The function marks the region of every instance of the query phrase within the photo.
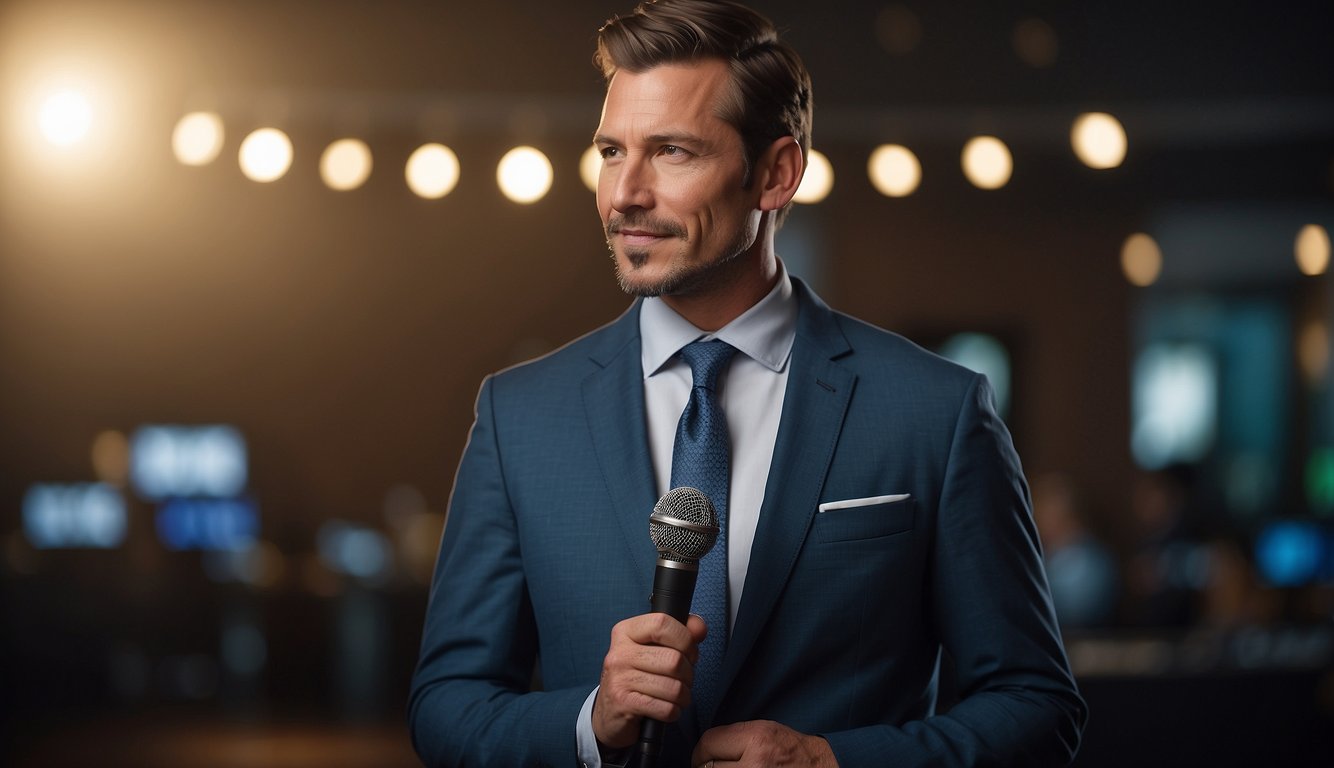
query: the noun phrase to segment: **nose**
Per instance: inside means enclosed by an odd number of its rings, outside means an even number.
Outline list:
[[[650,162],[642,155],[635,153],[629,153],[617,163],[603,165],[604,183],[609,185],[610,203],[612,208],[618,212],[623,213],[635,208],[648,209],[653,207],[653,195],[652,191],[654,171]]]

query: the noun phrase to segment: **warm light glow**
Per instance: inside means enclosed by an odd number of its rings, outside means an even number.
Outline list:
[[[1012,44],[1016,54],[1025,64],[1035,68],[1043,68],[1051,66],[1057,59],[1059,48],[1058,38],[1053,28],[1046,22],[1037,18],[1032,18],[1019,22],[1013,29]]]
[[[1121,264],[1123,272],[1128,281],[1137,287],[1146,287],[1154,283],[1160,275],[1162,266],[1162,253],[1153,238],[1143,233],[1135,233],[1128,237],[1121,250]]]
[[[372,171],[372,157],[370,149],[363,141],[353,138],[346,138],[331,143],[323,152],[320,163],[320,174],[325,184],[334,190],[343,191],[356,189],[366,181]]]
[[[551,188],[553,177],[553,170],[550,161],[541,151],[529,146],[520,146],[511,150],[504,155],[497,167],[497,181],[503,194],[510,200],[523,204],[530,204],[543,198]]]
[[[93,113],[92,107],[84,94],[75,90],[65,90],[53,94],[44,101],[39,112],[39,124],[42,135],[50,142],[59,146],[68,146],[79,142],[86,138],[92,125]]]
[[[922,25],[916,13],[903,4],[895,3],[887,6],[881,10],[876,19],[875,26],[876,37],[887,52],[897,56],[904,56],[914,51],[920,43],[923,35]]]
[[[292,142],[282,131],[272,128],[261,128],[248,135],[241,145],[239,155],[240,165],[243,173],[253,181],[265,183],[274,181],[284,176],[291,166],[293,155]]]
[[[1308,224],[1300,230],[1295,243],[1295,255],[1298,266],[1302,273],[1309,276],[1322,275],[1328,268],[1331,256],[1331,242],[1329,234],[1324,227],[1314,224]]]
[[[1330,363],[1330,340],[1328,327],[1319,319],[1307,322],[1299,333],[1297,348],[1300,369],[1313,388],[1325,379]]]
[[[1118,167],[1125,158],[1127,147],[1127,138],[1123,126],[1114,116],[1104,113],[1086,113],[1079,116],[1074,123],[1071,132],[1071,143],[1076,154],[1083,163],[1093,169],[1106,169]]]
[[[120,487],[125,485],[129,477],[130,465],[130,448],[129,441],[125,434],[117,430],[107,430],[98,434],[94,440],[91,450],[91,459],[95,474],[98,480],[109,485]]]
[[[919,186],[922,173],[920,163],[915,154],[905,147],[898,145],[881,145],[872,154],[868,162],[868,175],[873,185],[881,193],[890,197],[902,197],[912,194]]]
[[[1014,167],[1010,152],[1004,143],[996,137],[988,136],[979,136],[972,139],[965,145],[962,155],[962,164],[965,175],[974,185],[982,189],[993,190],[1004,186],[1010,179]]]
[[[224,139],[224,129],[221,117],[212,112],[193,112],[182,117],[173,131],[172,140],[173,153],[179,162],[192,166],[201,166],[210,163],[217,158],[221,151]]]
[[[420,146],[410,157],[407,163],[405,175],[408,186],[418,196],[428,199],[439,199],[450,193],[458,183],[460,176],[460,166],[456,154],[444,145],[433,143]]]
[[[596,193],[603,159],[597,146],[590,146],[581,156],[579,165],[580,177],[586,187],[591,191]]]
[[[808,159],[803,178],[793,198],[795,202],[803,204],[812,204],[820,202],[826,198],[832,189],[834,178],[832,166],[825,155],[815,150],[810,150]]]

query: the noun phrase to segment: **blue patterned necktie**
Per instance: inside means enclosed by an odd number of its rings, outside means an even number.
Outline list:
[[[715,393],[718,374],[738,350],[722,341],[693,341],[681,350],[680,355],[691,368],[693,377],[690,397],[681,417],[675,439],[671,475],[671,487],[691,486],[703,492],[712,502],[716,510],[720,532],[714,547],[701,561],[699,575],[692,603],[692,611],[705,619],[709,633],[701,646],[695,674],[692,696],[701,728],[707,728],[718,703],[720,671],[727,642],[729,605],[728,592],[727,516],[730,474],[730,444],[726,419]]]

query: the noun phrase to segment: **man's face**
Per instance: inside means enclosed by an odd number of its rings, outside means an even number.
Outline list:
[[[666,64],[638,73],[621,70],[611,78],[595,143],[604,158],[597,192],[597,202],[621,288],[634,295],[681,295],[716,286],[723,280],[729,261],[754,246],[761,216],[756,191],[743,189],[745,170],[743,142],[737,130],[717,116],[719,100],[732,92],[728,66],[719,59],[696,63]]]

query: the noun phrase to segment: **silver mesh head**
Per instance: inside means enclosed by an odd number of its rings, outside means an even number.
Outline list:
[[[713,548],[719,532],[716,513],[712,503],[706,495],[697,489],[688,487],[678,487],[670,491],[657,502],[650,517],[649,526],[650,536],[660,556],[666,559],[690,563],[696,562]]]

